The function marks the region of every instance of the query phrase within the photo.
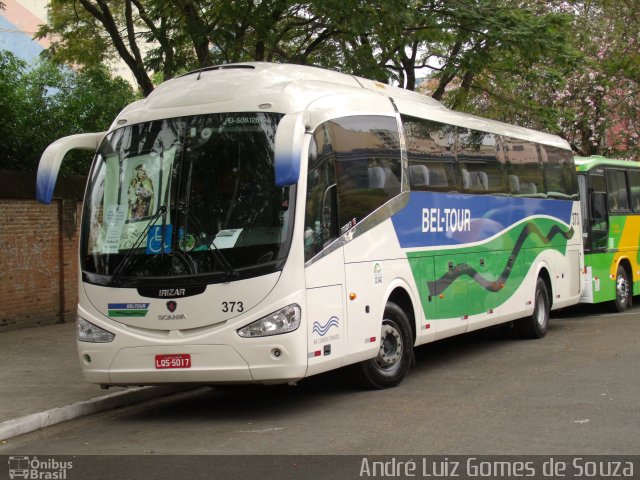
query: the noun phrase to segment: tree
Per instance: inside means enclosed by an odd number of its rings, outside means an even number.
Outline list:
[[[315,65],[401,85],[413,91],[420,76],[429,78],[423,91],[453,108],[485,115],[499,120],[561,134],[570,141],[577,153],[612,153],[609,143],[634,149],[638,144],[638,22],[631,21],[640,4],[640,0],[589,0],[345,0],[309,0],[301,3],[290,0],[233,0],[228,2],[192,0],[110,0],[51,0],[51,24],[41,29],[39,35],[57,34],[47,54],[57,61],[92,66],[120,58],[130,67],[144,95],[151,93],[154,83],[194,69],[217,64],[255,60]]]
[[[0,108],[4,114],[0,117],[0,169],[34,170],[45,147],[58,138],[75,133],[106,130],[120,110],[135,98],[130,85],[122,79],[112,79],[105,67],[88,68],[78,72],[57,66],[49,62],[43,62],[30,69],[27,64],[8,52],[0,51]],[[88,170],[87,157],[73,156],[62,164],[62,174],[78,173],[86,174]]]
[[[640,76],[640,51],[638,47],[640,24],[634,20],[640,4],[639,0],[623,0],[617,3],[606,0],[593,0],[589,2],[556,0],[530,4],[533,10],[562,15],[570,22],[564,29],[570,33],[568,49],[560,50],[530,68],[512,69],[500,78],[486,78],[475,86],[458,108],[507,122],[555,133],[567,139],[576,153],[583,155],[599,154],[637,158],[640,152],[640,101],[638,80]],[[444,96],[444,100],[455,106],[453,100],[459,93],[459,77],[453,89]],[[502,56],[501,61],[507,60],[509,56]]]
[[[578,153],[585,155],[599,154],[637,158],[640,154],[640,47],[639,43],[640,24],[636,19],[640,0],[622,0],[614,2],[607,0],[595,0],[591,2],[572,2],[577,43],[585,58],[581,68],[575,70],[568,76],[566,88],[558,95],[557,102],[567,112],[562,121],[563,133]]]
[[[26,131],[27,116],[30,111],[26,86],[21,80],[23,72],[26,68],[26,63],[7,52],[0,50],[0,112],[0,150],[2,154],[0,158],[1,163],[0,168],[15,168],[20,166],[21,142],[17,142],[16,138]]]

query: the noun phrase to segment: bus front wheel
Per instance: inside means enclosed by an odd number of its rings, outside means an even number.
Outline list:
[[[409,370],[413,356],[413,336],[408,318],[404,311],[396,304],[389,302],[385,308],[382,324],[379,351],[375,358],[354,365],[354,372],[360,383],[369,388],[380,389],[395,387],[400,383]]]
[[[544,337],[547,332],[550,313],[550,300],[547,285],[543,278],[539,277],[537,279],[534,300],[534,310],[532,315],[515,321],[516,328],[522,337],[535,339]]]
[[[617,269],[616,280],[616,294],[614,304],[615,310],[619,312],[623,312],[629,306],[630,294],[630,287],[627,275],[625,268],[620,264]]]

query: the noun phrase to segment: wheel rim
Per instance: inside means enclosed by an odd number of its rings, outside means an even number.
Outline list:
[[[540,290],[536,298],[536,321],[540,327],[544,326],[547,320],[547,316],[546,299],[544,294]]]
[[[616,291],[618,298],[619,303],[623,304],[626,303],[628,295],[628,283],[626,279],[623,275],[618,275],[616,283]]]
[[[403,352],[403,342],[399,327],[392,321],[386,321],[382,327],[380,349],[378,355],[375,360],[376,365],[382,370],[386,372],[390,372],[398,368]]]

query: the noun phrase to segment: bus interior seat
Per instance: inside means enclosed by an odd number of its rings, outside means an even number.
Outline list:
[[[430,185],[434,187],[447,187],[449,184],[447,180],[447,176],[444,168],[440,167],[430,169]]]
[[[469,171],[463,168],[461,169],[463,188],[468,190],[471,186],[471,179]]]
[[[476,171],[477,179],[476,185],[478,189],[483,190],[489,190],[489,186],[488,177],[487,173],[483,171],[478,171],[477,173]]]
[[[479,190],[488,190],[488,177],[486,173],[482,171],[472,171],[470,172],[462,168],[463,183],[464,189]]]
[[[508,184],[509,192],[515,194],[520,193],[520,184],[518,176],[510,174],[509,176],[508,174]]]
[[[382,188],[389,192],[398,192],[399,194],[400,188],[400,181],[391,169],[392,168],[385,167],[383,168],[384,178],[384,182]]]
[[[535,183],[531,182],[526,182],[520,184],[519,194],[528,195],[533,195],[537,194],[537,187]]]
[[[410,165],[410,183],[411,187],[421,187],[429,185],[430,175],[429,169],[423,165]]]
[[[385,172],[383,168],[378,166],[373,167],[369,167],[369,188],[384,188],[385,184]]]

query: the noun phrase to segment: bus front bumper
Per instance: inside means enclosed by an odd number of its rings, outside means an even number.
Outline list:
[[[297,380],[305,376],[307,364],[295,364],[285,350],[279,359],[267,358],[265,362],[249,364],[236,350],[227,345],[144,346],[122,348],[112,357],[96,345],[78,342],[78,350],[85,380],[92,383],[107,385],[153,385],[183,383],[206,384],[229,383],[285,383]],[[158,367],[157,359],[167,355],[175,357],[188,358],[188,362],[183,362],[185,366]]]

